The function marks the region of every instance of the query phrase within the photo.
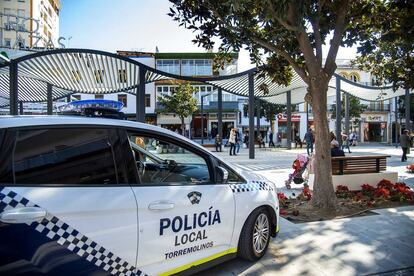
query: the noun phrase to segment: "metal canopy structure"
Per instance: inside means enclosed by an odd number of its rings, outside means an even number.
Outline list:
[[[260,99],[279,104],[288,104],[288,114],[290,109],[290,104],[296,104],[304,102],[304,98],[307,91],[307,84],[295,73],[290,85],[284,86],[274,83],[269,76],[262,76],[256,68],[232,75],[212,77],[190,77],[170,74],[156,69],[129,58],[112,53],[87,49],[56,49],[32,53],[8,60],[3,60],[0,64],[0,107],[10,106],[10,114],[17,115],[18,104],[24,102],[48,102],[48,114],[52,113],[52,101],[63,98],[75,93],[102,94],[124,92],[136,95],[137,110],[136,119],[141,122],[145,122],[145,84],[164,79],[176,79],[197,82],[201,82],[215,86],[219,92],[218,102],[219,110],[219,126],[221,123],[222,91],[248,97],[249,101],[249,114],[254,114],[255,99]],[[409,91],[399,90],[393,91],[391,87],[372,87],[354,83],[336,74],[329,84],[328,95],[340,95],[341,91],[355,96],[363,100],[372,101],[384,100],[403,95],[409,95]],[[254,158],[254,139],[249,139],[250,158]],[[250,115],[249,126],[250,133],[254,133],[254,118]],[[340,106],[340,96],[336,103]],[[288,125],[291,120],[288,115]],[[288,145],[290,139],[288,134]]]

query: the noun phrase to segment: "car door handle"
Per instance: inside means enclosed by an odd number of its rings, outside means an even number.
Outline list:
[[[46,216],[47,212],[41,208],[37,207],[23,207],[21,208],[16,208],[4,211],[4,212],[0,214],[0,221],[4,223],[16,223],[14,224],[23,223],[29,223],[37,221],[40,222]]]
[[[149,210],[164,210],[173,209],[175,205],[174,204],[173,202],[167,201],[157,201],[150,203],[148,207]]]

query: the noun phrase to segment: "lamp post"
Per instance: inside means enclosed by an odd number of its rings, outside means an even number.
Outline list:
[[[201,143],[203,146],[204,142],[204,98],[208,96],[209,96],[215,92],[211,92],[209,93],[201,96]]]

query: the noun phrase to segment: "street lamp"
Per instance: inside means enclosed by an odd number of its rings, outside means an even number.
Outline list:
[[[204,142],[204,97],[210,96],[210,95],[215,92],[213,91],[205,95],[202,95],[201,98],[201,143],[203,146]]]

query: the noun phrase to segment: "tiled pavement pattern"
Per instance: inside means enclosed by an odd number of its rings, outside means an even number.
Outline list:
[[[414,206],[405,207],[376,210],[377,215],[346,219],[298,224],[294,224],[284,219],[281,220],[281,231],[278,237],[271,242],[268,253],[257,264],[237,259],[206,271],[202,275],[336,275],[414,275]],[[238,156],[229,156],[227,152],[217,153],[226,160],[232,162],[243,169],[261,174],[277,184],[278,191],[291,193],[300,191],[301,185],[291,185],[296,189],[288,190],[284,188],[284,181],[292,170],[291,165],[297,154],[307,152],[299,149],[288,151],[283,149],[269,150],[257,149],[255,160],[248,160],[248,149],[242,149]],[[393,156],[387,160],[388,170],[398,172],[407,184],[414,188],[414,174],[407,173],[405,166],[414,162],[414,150],[409,156],[408,162],[404,163],[400,162],[401,154],[401,148],[378,144],[366,144],[351,148],[351,155],[387,154]]]
[[[237,259],[233,260],[204,272],[200,275],[204,276],[211,275],[225,276],[242,275],[319,275],[334,276],[349,275],[414,275],[414,206],[375,210],[379,215],[300,224],[294,224],[286,220],[281,219],[281,231],[276,239],[272,240],[268,252],[260,261],[253,263]]]

